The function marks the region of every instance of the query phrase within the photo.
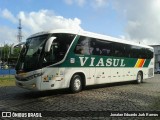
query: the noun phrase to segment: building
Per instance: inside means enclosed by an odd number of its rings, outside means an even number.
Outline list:
[[[160,69],[160,45],[150,45],[154,48],[155,58],[155,69],[156,71],[159,67]]]

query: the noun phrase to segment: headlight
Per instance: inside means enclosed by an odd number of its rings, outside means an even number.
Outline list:
[[[27,80],[29,80],[33,79],[42,75],[44,73],[39,73],[26,77]]]

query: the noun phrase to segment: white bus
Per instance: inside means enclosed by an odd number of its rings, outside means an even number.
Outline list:
[[[154,76],[154,63],[153,48],[151,47],[134,43],[120,39],[94,33],[83,31],[79,31],[63,29],[59,29],[48,32],[43,32],[31,35],[26,41],[23,45],[16,67],[16,85],[23,88],[40,91],[57,89],[68,88],[73,92],[79,92],[86,86],[92,85],[109,83],[135,80],[138,83],[142,83],[144,79],[150,78]]]

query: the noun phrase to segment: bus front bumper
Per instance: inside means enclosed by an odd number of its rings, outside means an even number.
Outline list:
[[[26,89],[38,91],[40,90],[40,84],[41,80],[37,80],[33,79],[35,80],[23,81],[16,80],[16,86]]]

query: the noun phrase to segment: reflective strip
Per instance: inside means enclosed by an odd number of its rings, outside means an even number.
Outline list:
[[[143,67],[144,63],[145,63],[145,59],[138,59],[135,66],[137,68]]]

